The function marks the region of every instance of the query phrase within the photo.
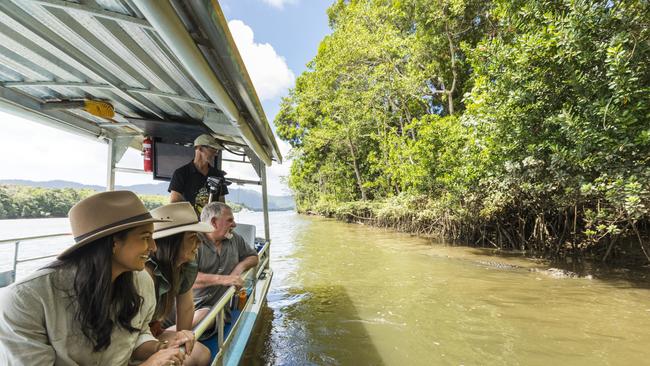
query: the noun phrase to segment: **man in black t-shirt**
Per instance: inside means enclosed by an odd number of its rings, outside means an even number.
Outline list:
[[[210,191],[206,181],[208,177],[215,177],[224,178],[225,172],[216,168],[214,160],[219,150],[224,149],[213,136],[206,134],[202,134],[194,140],[195,155],[193,160],[177,169],[173,174],[168,190],[170,193],[170,202],[188,201],[193,205],[198,214],[200,213],[203,207],[207,204]],[[223,185],[217,201],[224,202],[224,196],[229,193],[227,187]]]

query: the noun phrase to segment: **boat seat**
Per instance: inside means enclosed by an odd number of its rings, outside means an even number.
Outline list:
[[[234,230],[234,232],[243,237],[245,242],[250,248],[255,249],[255,242],[256,228],[254,225],[246,224],[241,224],[237,223],[237,225]]]
[[[15,274],[13,270],[8,270],[10,271],[0,272],[0,288],[5,287],[9,285],[14,282],[15,278]]]

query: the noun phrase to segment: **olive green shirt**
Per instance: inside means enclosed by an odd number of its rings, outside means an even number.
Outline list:
[[[93,352],[93,345],[83,334],[78,324],[74,319],[74,305],[66,291],[60,287],[72,284],[74,273],[69,269],[43,269],[35,272],[27,278],[17,282],[6,288],[0,290],[0,365],[55,365],[59,366],[78,365],[127,365],[133,351],[144,342],[156,340],[150,332],[148,325],[153,315],[156,302],[153,281],[146,271],[133,272],[134,284],[143,301],[139,312],[133,319],[131,323],[138,331],[132,333],[118,326],[114,327],[109,347],[105,351]]]
[[[159,311],[163,305],[161,300],[163,296],[170,291],[172,286],[170,282],[159,269],[155,258],[150,257],[148,263],[151,267],[155,285],[157,302],[156,311]],[[198,273],[198,266],[195,260],[184,264],[180,273],[180,282],[177,296],[183,294],[192,289]],[[165,328],[175,324],[173,314],[163,314],[163,318],[166,318],[163,325]],[[156,321],[160,319],[152,319]]]

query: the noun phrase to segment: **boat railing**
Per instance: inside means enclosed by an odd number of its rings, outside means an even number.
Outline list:
[[[260,278],[261,275],[263,271],[269,267],[269,261],[270,257],[269,254],[270,242],[266,242],[262,249],[258,252],[258,257],[260,261],[257,266],[256,278]]]
[[[59,253],[49,255],[32,257],[21,259],[19,259],[20,245],[25,242],[58,237],[70,236],[70,233],[54,233],[56,234],[51,234],[4,239],[0,239],[0,245],[14,245],[14,253],[12,265],[10,270],[0,272],[0,287],[5,287],[12,283],[16,280],[16,275],[19,264],[50,258],[56,257]]]

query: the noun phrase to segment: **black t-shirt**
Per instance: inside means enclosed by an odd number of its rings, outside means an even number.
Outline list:
[[[208,178],[197,170],[192,160],[189,163],[175,170],[172,177],[168,190],[168,192],[175,191],[181,193],[185,199],[193,205],[199,214],[203,207],[208,203],[209,193],[209,188],[206,183]],[[214,167],[209,167],[208,176],[224,178],[226,173]],[[224,186],[220,195],[228,195],[228,189]],[[213,197],[215,201],[219,197]]]

